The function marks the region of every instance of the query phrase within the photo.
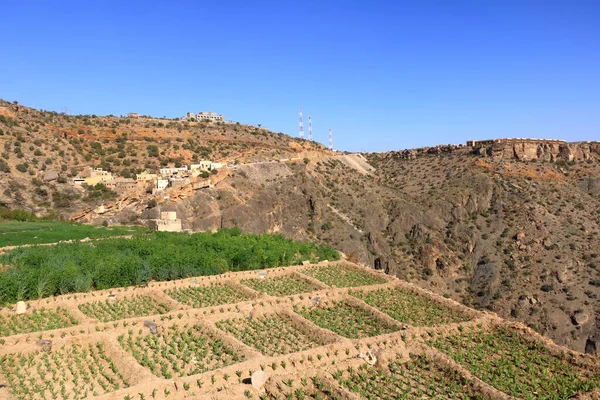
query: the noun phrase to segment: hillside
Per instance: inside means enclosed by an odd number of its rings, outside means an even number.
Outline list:
[[[235,226],[251,232],[279,232],[294,238],[329,243],[355,259],[407,280],[418,283],[476,308],[492,310],[502,316],[520,321],[565,345],[583,352],[587,340],[599,334],[599,278],[598,261],[600,204],[597,187],[600,170],[597,158],[573,162],[524,162],[511,158],[494,159],[486,155],[477,155],[463,147],[447,153],[422,155],[415,158],[401,158],[398,153],[370,154],[367,159],[376,170],[370,174],[345,161],[348,156],[325,157],[283,165],[251,165],[241,167],[213,188],[201,191],[179,202],[165,203],[162,209],[175,209],[187,228],[201,230]],[[142,215],[150,216],[153,211],[149,210]]]
[[[101,399],[108,400],[209,398],[214,399],[429,399],[600,399],[600,368],[595,357],[579,354],[556,345],[524,326],[500,320],[495,314],[475,311],[443,297],[368,268],[344,261],[240,272],[166,282],[150,282],[147,287],[133,287],[60,296],[28,303],[30,308],[20,315],[6,310],[0,311],[0,396],[4,399]]]
[[[276,232],[291,238],[331,244],[350,258],[430,289],[477,309],[494,311],[504,318],[520,321],[560,344],[584,353],[587,344],[600,342],[600,251],[600,143],[568,143],[553,141],[480,142],[474,146],[447,146],[380,153],[345,155],[329,152],[317,144],[240,125],[192,123],[143,119],[127,121],[116,117],[75,117],[50,114],[53,126],[70,126],[66,138],[37,121],[45,114],[24,107],[23,115],[0,123],[11,172],[0,173],[8,185],[0,196],[0,201],[11,207],[27,207],[40,213],[51,211],[96,224],[143,223],[166,210],[176,211],[185,229],[200,231],[239,226],[244,232]],[[45,140],[40,151],[54,154],[50,164],[56,170],[61,162],[60,149],[53,152],[52,143],[70,149],[63,157],[69,165],[90,159],[97,164],[119,172],[125,167],[109,162],[111,156],[119,163],[119,146],[124,148],[130,169],[139,171],[151,162],[153,168],[178,158],[183,163],[206,157],[201,148],[211,147],[210,158],[227,163],[238,160],[238,165],[220,169],[212,184],[199,189],[168,189],[164,195],[139,194],[103,198],[104,194],[76,191],[78,199],[62,201],[73,188],[67,183],[52,182],[36,185],[30,172],[20,173],[15,167],[23,158],[43,160],[44,156],[36,156],[36,140]],[[130,132],[140,132],[122,139],[121,124]],[[100,140],[92,134],[109,135]],[[96,151],[99,142],[105,155]],[[19,159],[16,147],[24,154]]]
[[[164,166],[181,166],[207,159],[224,164],[251,162],[302,157],[315,153],[329,153],[323,146],[315,142],[292,138],[284,134],[271,132],[262,128],[235,123],[213,122],[187,122],[157,118],[124,118],[112,116],[80,115],[74,116],[48,111],[42,111],[0,100],[0,176],[5,184],[0,194],[0,203],[12,207],[28,208],[40,213],[56,212],[67,215],[74,210],[96,205],[115,196],[110,193],[76,190],[68,182],[88,167],[101,168],[125,178],[134,178],[136,174],[146,170],[155,171]]]

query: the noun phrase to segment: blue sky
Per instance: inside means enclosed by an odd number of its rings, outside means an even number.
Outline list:
[[[2,4],[0,75],[0,98],[39,108],[85,114],[121,114],[136,112],[158,116],[178,117],[189,111],[210,110],[225,114],[225,118],[297,135],[298,107],[304,108],[306,132],[308,115],[312,115],[314,138],[326,144],[328,127],[333,129],[336,149],[355,151],[381,151],[496,137],[542,137],[572,140],[600,140],[600,0],[488,0],[288,1],[284,0],[228,1],[22,1]]]

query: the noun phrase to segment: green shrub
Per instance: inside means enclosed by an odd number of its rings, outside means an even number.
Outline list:
[[[17,165],[16,166],[17,170],[24,173],[25,172],[28,170],[29,166],[29,164],[27,163],[22,163]]]
[[[3,172],[8,173],[11,171],[10,167],[7,162],[3,159],[0,159],[0,172]]]
[[[554,289],[553,285],[549,284],[544,284],[546,285],[542,285],[540,289],[541,290],[544,292],[549,292],[553,290]]]

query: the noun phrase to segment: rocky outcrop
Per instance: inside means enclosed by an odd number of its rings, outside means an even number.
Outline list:
[[[537,160],[549,162],[555,162],[562,161],[566,162],[579,161],[585,161],[600,158],[600,142],[580,142],[570,143],[559,141],[552,141],[527,139],[521,140],[509,140],[496,142],[488,146],[484,146],[489,150],[486,152],[496,158],[500,158],[509,159],[513,158],[522,161],[528,161]]]

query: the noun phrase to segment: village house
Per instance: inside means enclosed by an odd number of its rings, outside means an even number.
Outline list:
[[[159,191],[161,191],[167,188],[169,184],[169,180],[167,179],[157,179],[155,182],[154,189],[153,187],[152,192],[153,194]]]
[[[114,178],[111,172],[103,170],[102,168],[93,168],[89,167],[80,174],[74,179],[74,184],[77,178],[79,183],[82,178],[86,184],[91,186],[95,185],[99,183],[104,183],[113,180]]]
[[[211,161],[202,160],[197,164],[191,164],[190,167],[190,171],[194,171],[198,170],[203,171],[208,171],[211,169],[212,163]]]
[[[181,172],[185,172],[188,170],[186,165],[186,167],[180,167],[160,168],[159,172],[161,176],[171,175],[175,175]]]
[[[136,180],[120,177],[114,179],[105,183],[105,186],[112,190],[116,191],[118,193],[123,193],[137,188],[138,186]]]
[[[149,173],[146,171],[141,172],[143,173],[137,174],[136,175],[136,181],[141,182],[152,181],[157,179],[159,175],[155,174]]]

